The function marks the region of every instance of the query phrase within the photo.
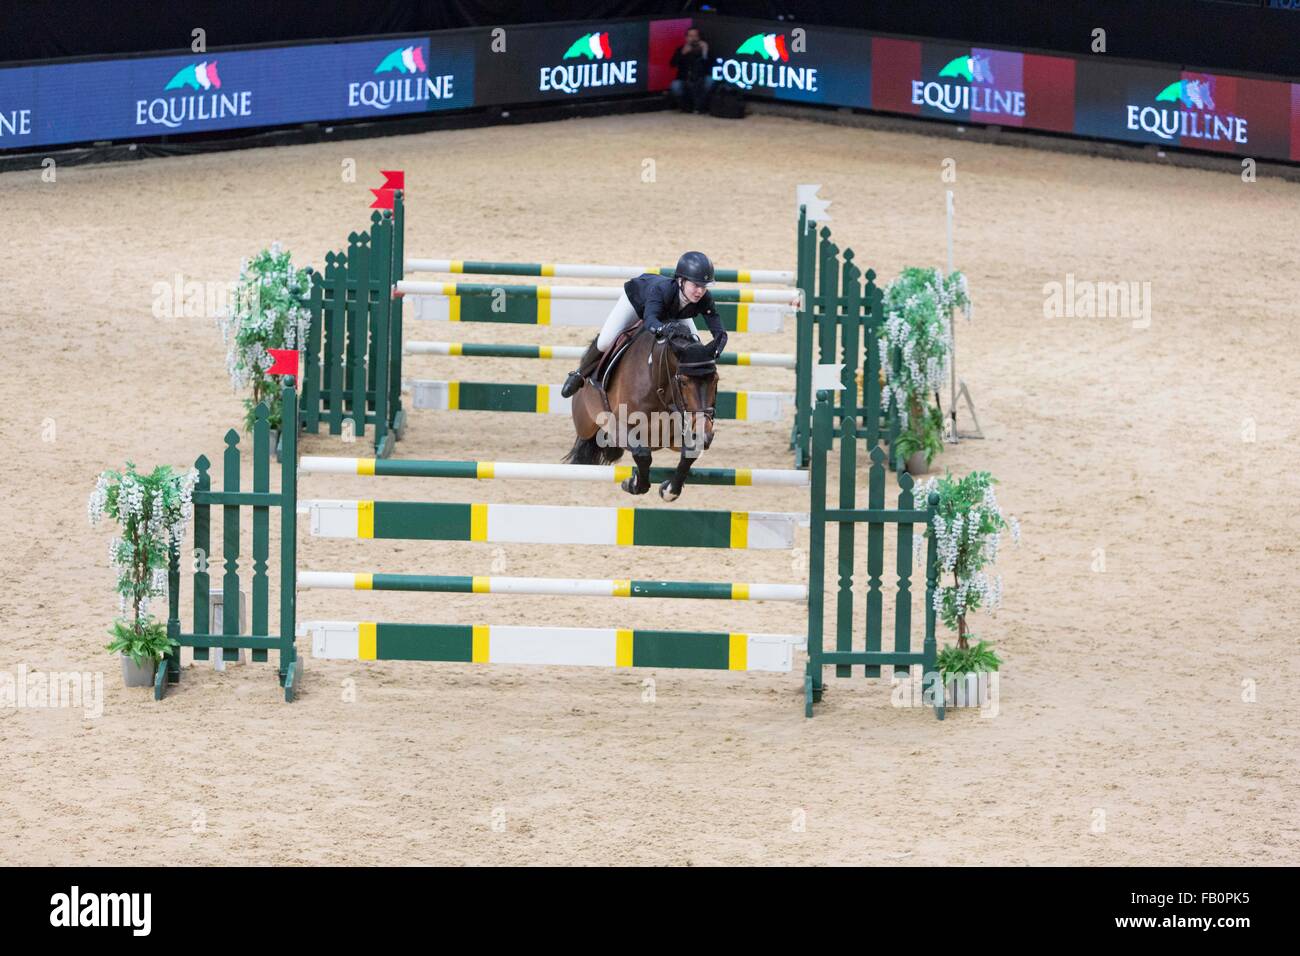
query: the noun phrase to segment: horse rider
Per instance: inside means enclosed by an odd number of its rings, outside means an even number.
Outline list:
[[[597,337],[584,355],[579,368],[569,374],[561,390],[561,396],[570,397],[581,388],[586,378],[594,374],[602,357],[622,331],[640,318],[644,327],[657,336],[674,323],[682,322],[693,334],[693,318],[703,316],[712,335],[711,344],[715,360],[725,347],[727,335],[708,288],[714,281],[714,268],[709,258],[700,251],[688,251],[679,258],[672,278],[652,273],[646,273],[626,281],[623,293],[604,323]]]

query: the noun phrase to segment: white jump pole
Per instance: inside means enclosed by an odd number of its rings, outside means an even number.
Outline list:
[[[973,401],[965,382],[959,381],[956,366],[955,331],[955,320],[950,309],[948,317],[950,336],[950,368],[951,388],[950,407],[951,433],[947,440],[951,443],[957,443],[960,439],[957,423],[957,406],[959,397],[964,397],[976,429],[974,433],[967,433],[964,437],[981,439],[984,437],[974,410]],[[951,276],[954,272],[953,235],[954,227],[954,194],[952,190],[946,190],[945,204],[946,208],[946,276]]]
[[[522,271],[530,267],[522,264],[489,262],[468,262],[461,260],[422,258],[406,258],[405,273],[472,274],[526,276],[541,276],[559,278],[630,279],[645,273],[659,273],[659,267],[560,263],[538,264],[533,271]],[[742,270],[729,270],[741,273],[740,283],[770,284],[789,284],[795,281],[795,272],[786,270]],[[494,268],[509,270],[495,273]]]
[[[949,414],[951,421],[951,438],[954,442],[958,440],[956,403],[957,399],[957,384],[955,334],[955,321],[950,308],[948,316],[950,331],[950,373],[951,381]],[[953,240],[954,194],[950,188],[946,193],[945,205],[946,211],[946,276],[950,277],[954,271]]]
[[[557,300],[617,300],[624,292],[619,286],[574,286],[558,285],[529,287],[523,286],[448,283],[414,280],[398,280],[395,291],[403,295],[426,295],[447,297],[468,294],[487,294],[496,289],[504,289],[508,293],[512,288],[522,290],[521,294]],[[800,290],[796,288],[779,289],[752,289],[739,290],[735,298],[718,296],[718,302],[731,302],[780,304],[798,308],[800,300]]]

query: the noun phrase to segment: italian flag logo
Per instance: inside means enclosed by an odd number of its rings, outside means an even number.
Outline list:
[[[586,34],[573,43],[563,55],[564,60],[581,57],[589,59],[608,59],[612,57],[608,32]]]
[[[218,74],[216,61],[206,61],[196,64],[191,64],[177,72],[164,88],[166,90],[189,88],[196,90],[204,90],[220,88],[221,82]]]
[[[744,41],[737,49],[737,54],[757,55],[765,59],[772,60],[788,61],[789,57],[786,46],[784,34],[755,34]]]

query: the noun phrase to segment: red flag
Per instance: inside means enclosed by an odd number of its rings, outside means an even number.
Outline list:
[[[381,174],[386,178],[382,188],[387,189],[400,189],[404,190],[404,170],[380,170]]]
[[[268,349],[268,353],[273,356],[274,362],[271,368],[267,371],[267,375],[291,375],[296,376],[298,372],[299,354],[298,350],[282,349]]]
[[[371,204],[369,208],[376,209],[386,209],[390,210],[394,209],[394,190],[389,188],[373,189],[369,190],[376,196],[375,201]]]

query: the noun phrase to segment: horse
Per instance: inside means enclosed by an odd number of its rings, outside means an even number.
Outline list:
[[[577,439],[563,460],[568,463],[606,465],[619,461],[627,449],[636,463],[636,472],[621,483],[623,490],[636,496],[648,493],[653,452],[665,448],[681,451],[674,473],[659,485],[660,498],[670,502],[678,499],[695,459],[712,444],[718,377],[714,350],[677,322],[665,327],[666,335],[657,336],[645,328],[635,332],[609,378],[607,390],[590,377],[572,399],[572,415]],[[596,339],[592,339],[582,365],[596,357]]]

